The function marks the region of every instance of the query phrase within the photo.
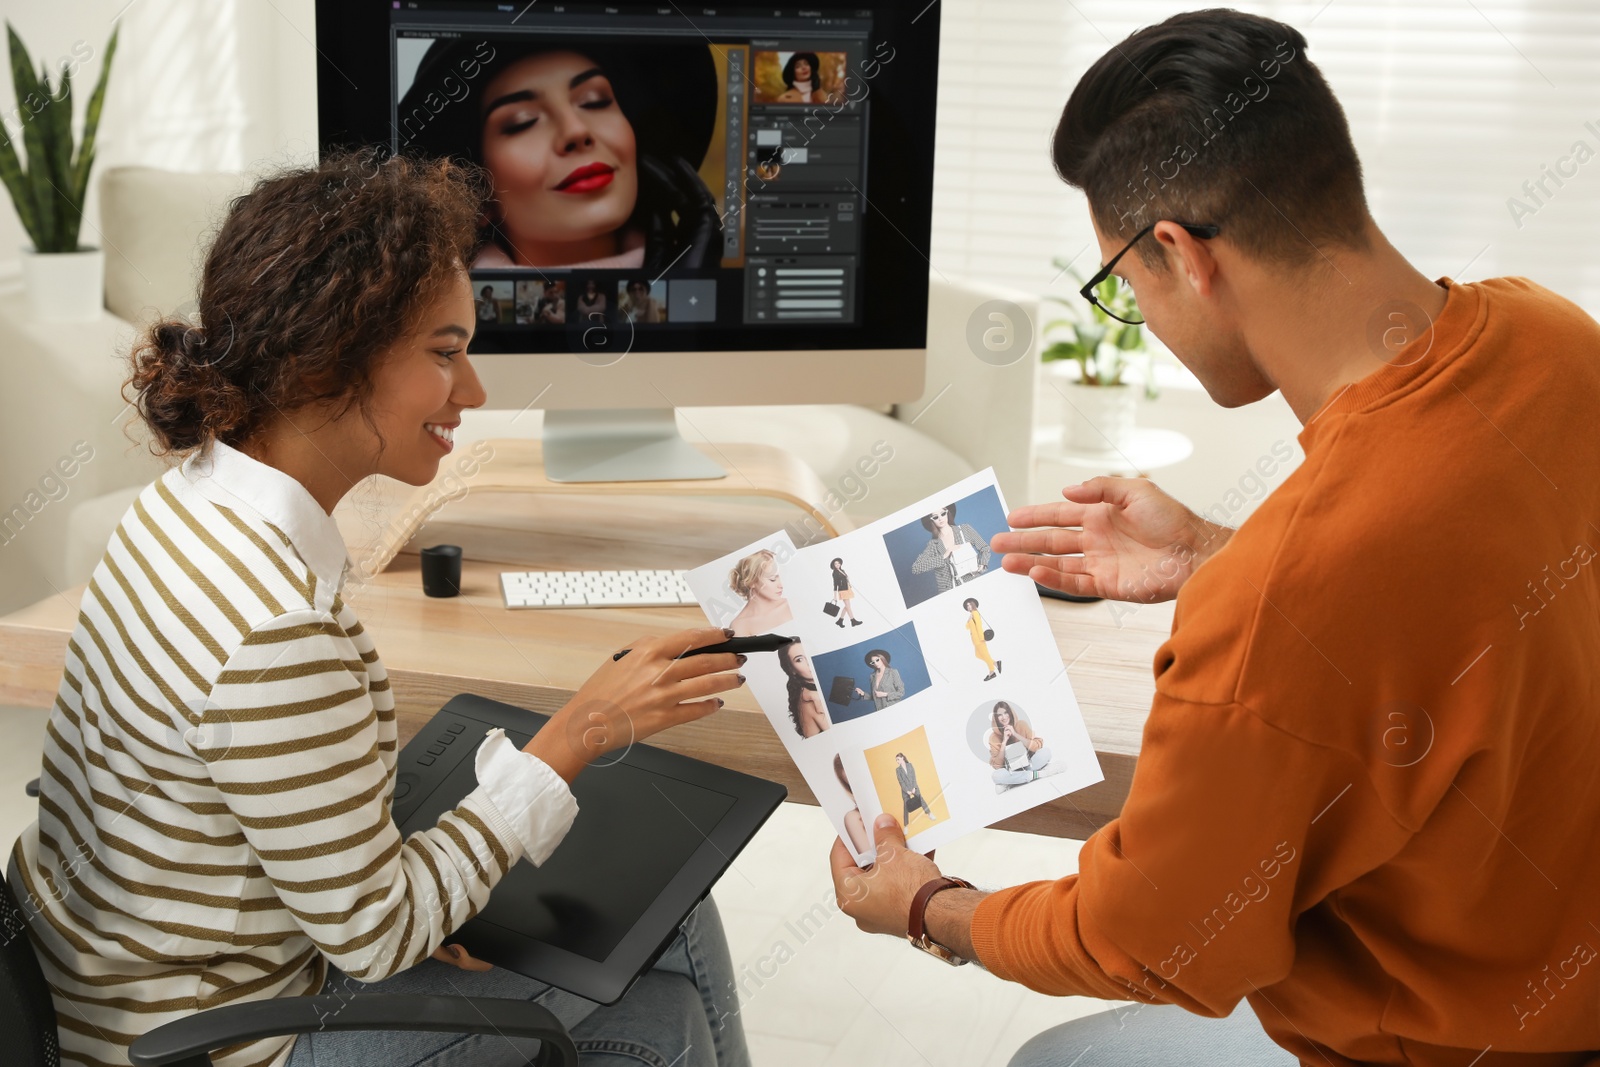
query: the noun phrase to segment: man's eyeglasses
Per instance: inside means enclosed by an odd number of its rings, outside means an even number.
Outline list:
[[[1143,324],[1145,320],[1141,317],[1135,318],[1126,318],[1114,312],[1103,303],[1097,294],[1097,290],[1109,277],[1115,286],[1117,281],[1111,272],[1119,260],[1141,239],[1152,231],[1156,223],[1152,222],[1143,228],[1082,287],[1079,294],[1091,304],[1112,318],[1129,325]],[[1193,224],[1178,222],[1179,226],[1197,239],[1208,239],[1216,236],[1220,231],[1219,226],[1212,224]],[[1113,290],[1108,299],[1116,294]]]

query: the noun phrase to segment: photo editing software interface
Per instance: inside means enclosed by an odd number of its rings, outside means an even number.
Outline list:
[[[685,8],[651,5],[445,3],[395,0],[390,16],[394,150],[460,157],[483,166],[493,185],[471,273],[479,333],[566,334],[625,324],[630,333],[759,329],[861,323],[862,223],[868,193],[867,148],[871,119],[871,80],[893,50],[873,43],[871,10]]]

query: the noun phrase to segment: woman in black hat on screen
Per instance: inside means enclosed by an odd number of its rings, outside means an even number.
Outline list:
[[[691,269],[719,264],[721,222],[716,202],[697,172],[709,149],[719,96],[715,66],[706,45],[631,45],[592,41],[441,39],[430,45],[401,101],[397,118],[402,150],[460,158],[486,167],[495,188],[484,222],[486,242],[473,267],[575,267],[639,269],[654,275],[672,266]]]

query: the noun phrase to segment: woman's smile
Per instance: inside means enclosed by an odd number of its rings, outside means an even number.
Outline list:
[[[611,184],[615,168],[601,162],[593,162],[575,169],[554,187],[556,191],[567,193],[585,193],[604,188]]]
[[[442,424],[436,423],[425,423],[424,429],[437,445],[441,447],[445,453],[449,453],[453,448],[453,431],[459,423]]]

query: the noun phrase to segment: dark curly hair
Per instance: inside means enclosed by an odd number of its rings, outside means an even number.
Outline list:
[[[790,657],[791,652],[802,647],[799,641],[795,640],[781,647],[778,656],[780,666],[786,677],[786,691],[788,708],[791,720],[799,734],[805,736],[800,723],[800,704],[804,692],[819,689],[814,681],[807,680],[799,674]]]
[[[122,390],[149,428],[156,454],[186,453],[216,440],[236,446],[263,428],[274,416],[320,402],[343,401],[339,414],[358,406],[365,417],[377,358],[416,328],[429,304],[474,255],[477,219],[488,185],[482,171],[446,160],[421,161],[370,149],[329,151],[315,166],[280,171],[233,200],[206,255],[198,295],[198,324],[177,316],[161,318],[143,331],[130,352],[131,373]]]

